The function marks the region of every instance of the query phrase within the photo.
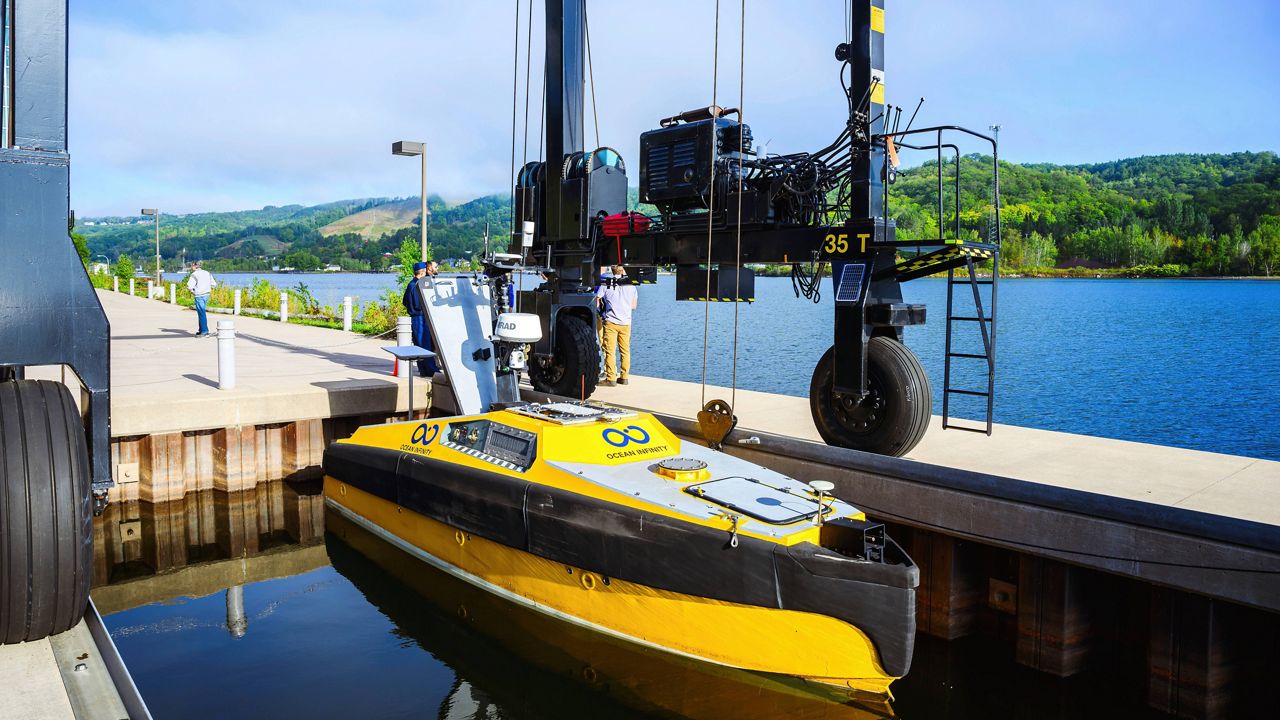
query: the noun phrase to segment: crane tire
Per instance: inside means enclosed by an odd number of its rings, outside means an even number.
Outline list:
[[[80,621],[86,611],[92,577],[92,492],[85,429],[68,387],[60,383],[41,380],[12,380],[0,383],[0,645],[41,639],[70,629]]]

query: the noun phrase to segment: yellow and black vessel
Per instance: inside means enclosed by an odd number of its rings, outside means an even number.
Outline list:
[[[360,428],[351,438],[333,443],[325,453],[325,502],[340,515],[434,567],[493,594],[562,621],[649,648],[720,665],[880,693],[909,669],[915,632],[915,593],[919,571],[906,554],[857,508],[826,494],[822,483],[811,485],[714,450],[681,440],[650,415],[589,402],[517,403],[491,412]]]

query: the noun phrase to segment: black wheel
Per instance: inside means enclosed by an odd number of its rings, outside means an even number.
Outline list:
[[[576,398],[590,397],[595,390],[598,379],[600,356],[596,334],[590,323],[578,316],[562,312],[557,316],[554,355],[549,361],[537,360],[529,364],[530,382],[537,391]]]
[[[852,398],[836,398],[833,393],[833,348],[828,349],[818,363],[812,377],[810,391],[811,412],[820,435],[827,444],[887,455],[902,456],[911,450],[924,435],[931,417],[932,399],[930,381],[916,356],[901,343],[887,337],[874,337],[867,346],[867,363],[868,395],[859,402]]]
[[[67,386],[49,381],[18,380],[0,383],[0,645],[35,640],[70,629],[80,621],[87,607],[92,567],[92,497],[85,431]]]

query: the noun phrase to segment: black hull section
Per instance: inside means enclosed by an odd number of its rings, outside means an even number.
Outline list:
[[[919,579],[918,567],[889,539],[884,564],[858,561],[808,543],[791,547],[740,536],[737,548],[730,546],[728,533],[506,476],[392,450],[337,442],[325,451],[324,468],[329,476],[426,517],[498,543],[606,576],[674,592],[743,604],[817,613],[849,622],[871,637],[886,673],[902,677],[909,669],[915,634],[915,592]]]

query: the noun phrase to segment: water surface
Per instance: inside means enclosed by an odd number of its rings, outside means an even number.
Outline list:
[[[785,677],[738,671],[685,659],[615,641],[514,606],[440,573],[324,509],[316,485],[274,482],[244,493],[198,493],[167,504],[119,503],[96,522],[100,552],[94,595],[113,637],[155,718],[436,718],[489,720],[639,718],[874,720],[878,718],[966,718],[1144,716],[1138,681],[1125,691],[1110,672],[1094,671],[1060,681],[1014,664],[1007,631],[1004,638],[947,643],[920,637],[910,676],[894,684],[895,700],[810,685]]]

